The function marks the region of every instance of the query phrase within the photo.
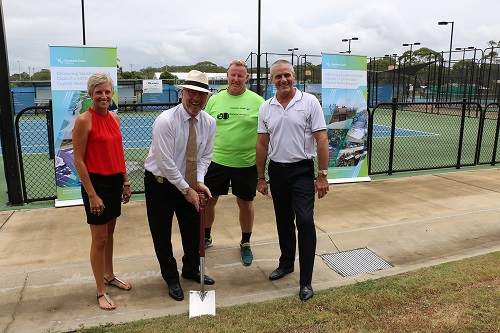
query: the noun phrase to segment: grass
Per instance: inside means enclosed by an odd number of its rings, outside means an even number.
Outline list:
[[[78,332],[87,333],[110,332],[208,332],[347,332],[452,332],[456,333],[465,332],[491,333],[500,331],[500,251],[405,273],[399,275],[361,282],[355,284],[318,292],[307,302],[299,302],[296,296],[283,298],[255,304],[247,304],[225,308],[218,308],[216,317],[206,316],[189,319],[187,314],[152,319],[117,325],[110,324],[92,328],[80,328]]]

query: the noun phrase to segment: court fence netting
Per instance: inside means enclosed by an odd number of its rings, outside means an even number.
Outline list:
[[[368,110],[367,129],[365,138],[369,175],[382,174],[391,174],[399,172],[445,168],[460,168],[465,166],[494,165],[500,161],[498,146],[500,119],[500,104],[495,102],[484,106],[464,100],[460,102],[435,102],[399,103],[395,100],[391,103],[382,103]],[[58,177],[64,177],[64,169],[57,168],[52,108],[50,103],[45,106],[27,107],[17,114],[15,120],[15,130],[22,194],[24,203],[39,201],[54,200],[57,196],[56,182]],[[144,161],[148,153],[152,137],[151,129],[154,121],[161,112],[177,104],[121,104],[119,110],[127,170],[131,184],[132,193],[137,194],[144,193]]]

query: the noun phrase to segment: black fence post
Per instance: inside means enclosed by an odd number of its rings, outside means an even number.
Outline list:
[[[459,143],[457,157],[457,161],[456,168],[460,170],[461,164],[461,160],[463,144],[464,129],[465,125],[466,107],[466,98],[463,98],[462,103],[462,108],[461,121],[460,130]]]
[[[49,103],[49,108],[46,112],[47,133],[48,137],[49,157],[51,160],[55,159],[54,135],[53,120],[53,115],[52,100],[50,100]]]
[[[498,146],[499,133],[500,129],[500,103],[497,103],[497,109],[498,107],[497,114],[497,119],[495,135],[494,140],[494,144],[492,156],[491,164],[493,167],[496,163],[496,154]],[[487,110],[488,106],[488,104],[486,107]]]
[[[476,102],[476,110],[479,109],[479,123],[477,136],[476,145],[476,151],[474,165],[478,165],[480,162],[480,156],[482,141],[483,134],[484,130],[484,126],[486,114],[486,109],[483,110],[480,104]],[[476,112],[476,118],[477,116],[477,110]]]
[[[368,118],[368,129],[367,144],[368,164],[368,174],[371,174],[372,156],[372,147],[373,133],[374,113],[376,109],[376,106],[371,113],[369,108],[367,108]]]
[[[395,138],[395,127],[396,121],[397,103],[397,99],[393,97],[392,102],[392,109],[391,130],[390,145],[389,160],[388,175],[392,175],[393,171],[394,150]]]
[[[0,140],[3,152],[4,170],[7,187],[8,201],[7,205],[23,205],[21,186],[21,177],[19,169],[19,162],[17,153],[14,126],[14,113],[10,90],[10,84],[7,49],[6,38],[4,26],[2,3],[0,2],[0,82],[2,82],[0,89]]]

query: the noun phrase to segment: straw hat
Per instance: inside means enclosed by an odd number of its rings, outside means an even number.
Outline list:
[[[210,94],[212,92],[207,88],[209,88],[208,81],[208,76],[204,73],[197,70],[191,70],[188,74],[183,84],[175,85],[174,86],[181,89],[185,88],[199,91],[206,92]]]

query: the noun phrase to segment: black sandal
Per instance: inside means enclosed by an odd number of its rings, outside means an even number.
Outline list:
[[[99,298],[104,297],[107,302],[110,306],[113,306],[112,302],[107,293],[104,293],[100,295],[96,294],[96,297],[98,301],[100,309],[104,310],[108,310],[108,311],[117,309],[115,304],[114,307],[110,308],[105,308],[100,306],[99,299]]]
[[[105,277],[104,279],[106,284],[112,286],[113,286],[122,290],[127,291],[131,290],[132,288],[132,286],[129,282],[130,288],[126,289],[127,288],[123,288],[116,284],[111,283],[116,280],[117,281],[122,285],[126,287],[127,285],[125,282],[115,276],[114,278],[108,281]]]

